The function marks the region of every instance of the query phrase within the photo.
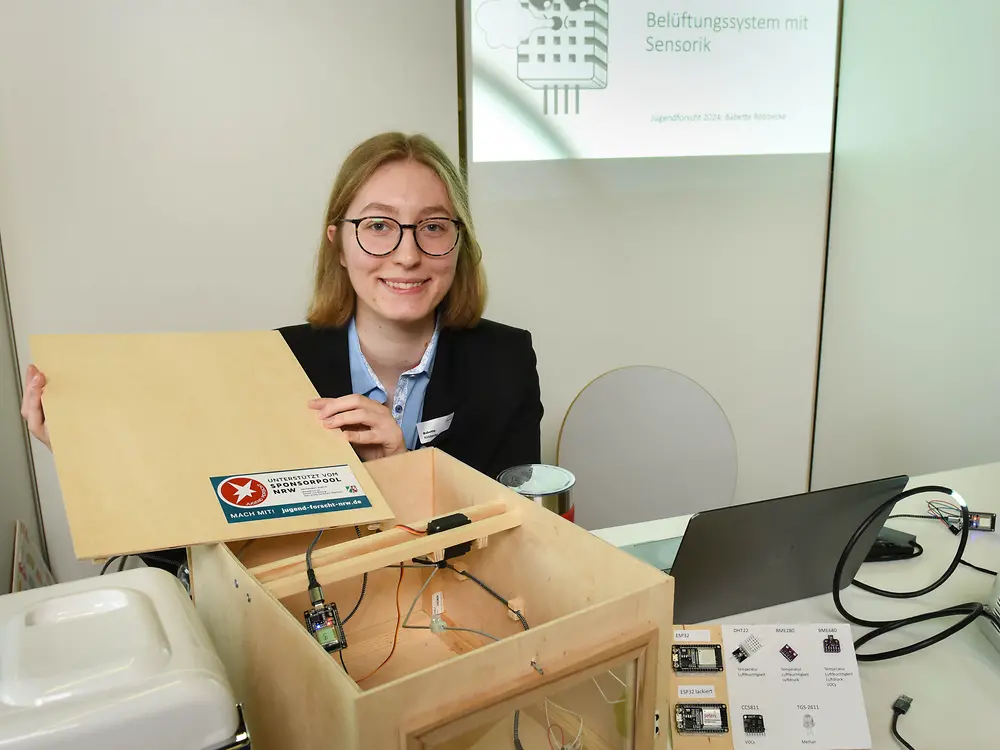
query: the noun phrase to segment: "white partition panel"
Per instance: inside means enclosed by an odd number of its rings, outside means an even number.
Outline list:
[[[383,130],[423,131],[440,142],[455,158],[458,154],[455,3],[328,0],[104,0],[8,0],[0,5],[0,219],[21,368],[32,359],[26,340],[33,333],[270,328],[303,320],[326,201],[338,165],[353,144]],[[91,572],[91,566],[75,562],[50,455],[34,451],[44,515],[56,574],[64,579]]]
[[[799,492],[806,488],[813,410],[827,205],[828,155],[584,161],[472,165],[473,202],[492,284],[490,314],[533,330],[546,411],[543,442],[547,460],[554,460],[556,435],[573,398],[593,379],[613,368],[635,365],[663,366],[693,379],[719,403],[735,432],[739,462],[737,503]],[[572,187],[576,194],[552,197],[541,185],[554,179]],[[654,392],[623,392],[620,397],[633,405],[657,400]],[[523,186],[519,198],[503,200],[495,193]]]
[[[996,180],[1000,164],[1000,43],[1000,4],[992,0],[848,0],[845,6],[829,259],[813,475],[815,488],[899,473],[920,474],[1000,459],[1000,189]]]

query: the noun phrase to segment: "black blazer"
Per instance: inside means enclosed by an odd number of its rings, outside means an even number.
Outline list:
[[[540,462],[540,423],[543,413],[535,357],[529,332],[483,319],[476,327],[468,329],[441,328],[430,380],[426,392],[421,420],[425,421],[454,414],[452,425],[425,447],[436,447],[494,479],[503,470],[515,465]],[[347,328],[319,328],[305,324],[278,329],[321,397],[330,398],[352,394]]]

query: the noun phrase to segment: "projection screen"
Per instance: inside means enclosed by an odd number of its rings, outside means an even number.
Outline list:
[[[831,133],[831,87],[834,80],[839,7],[836,0],[711,0],[704,2],[671,2],[656,0],[472,0],[470,14],[474,111],[471,156],[475,162],[762,154],[825,153],[829,148]]]

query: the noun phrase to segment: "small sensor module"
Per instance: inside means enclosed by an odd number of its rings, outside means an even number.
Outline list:
[[[347,646],[341,619],[335,604],[330,603],[316,605],[313,609],[304,612],[304,621],[307,629],[327,652],[334,653],[343,649]]]
[[[758,651],[762,648],[762,644],[755,636],[751,635],[743,641],[737,649],[733,651],[733,656],[737,661],[741,663],[750,657],[754,653]]]
[[[683,734],[723,734],[729,731],[728,715],[725,704],[713,703],[678,703],[675,708],[675,717],[677,732]]]
[[[763,716],[760,714],[743,714],[743,725],[744,733],[748,735],[761,736],[765,734],[765,728]]]
[[[675,672],[718,672],[723,670],[723,664],[722,649],[720,645],[710,644],[711,645],[688,646],[672,645],[672,665]]]

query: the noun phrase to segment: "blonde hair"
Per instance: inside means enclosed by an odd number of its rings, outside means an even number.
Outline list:
[[[462,223],[454,281],[440,304],[440,319],[443,326],[455,328],[474,327],[481,319],[486,303],[486,280],[482,265],[482,252],[475,235],[470,213],[467,187],[459,172],[443,150],[426,136],[390,132],[374,136],[355,147],[343,163],[334,183],[328,203],[321,244],[318,251],[314,291],[307,318],[312,325],[340,327],[347,323],[354,312],[356,295],[346,269],[339,263],[342,251],[341,231],[334,232],[334,242],[328,238],[327,226],[340,226],[352,201],[378,168],[390,162],[411,160],[433,169],[445,186],[457,217]]]

